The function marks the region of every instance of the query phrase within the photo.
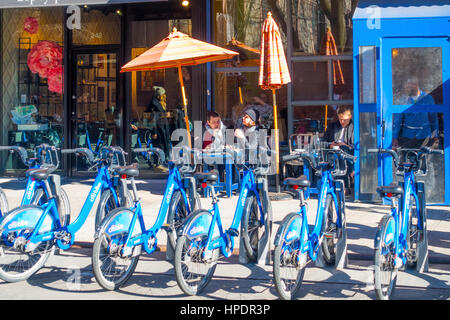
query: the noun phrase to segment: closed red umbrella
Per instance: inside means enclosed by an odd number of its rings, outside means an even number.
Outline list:
[[[268,12],[262,28],[260,56],[259,86],[264,90],[272,90],[273,102],[274,127],[275,131],[276,171],[277,177],[279,173],[279,143],[276,96],[275,90],[281,88],[281,86],[291,82],[291,79],[286,59],[278,26],[272,17],[271,12]]]
[[[147,71],[170,68],[177,68],[178,70],[185,116],[186,127],[188,134],[188,143],[191,148],[189,122],[187,112],[187,103],[181,68],[183,66],[191,66],[214,61],[229,59],[239,53],[216,46],[209,43],[194,39],[183,33],[179,32],[174,28],[172,33],[156,45],[126,64],[121,68],[121,72],[142,71]]]
[[[322,53],[328,56],[333,55],[338,55],[337,47],[333,36],[330,28],[327,28],[326,38],[325,39],[324,44],[322,48]],[[339,60],[333,60],[333,82],[334,86],[343,86],[345,83],[342,68]],[[327,128],[327,104],[325,107],[325,125],[324,123],[325,131]]]

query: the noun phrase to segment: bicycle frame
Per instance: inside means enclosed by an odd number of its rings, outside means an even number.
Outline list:
[[[414,173],[410,170],[406,170],[406,166],[404,174],[404,194],[399,202],[398,208],[393,205],[391,209],[391,215],[393,216],[395,223],[395,228],[385,236],[390,236],[394,232],[394,238],[393,236],[395,252],[396,256],[401,257],[405,265],[406,261],[406,253],[409,248],[406,239],[408,230],[409,216],[411,207],[410,200],[411,195],[415,198],[416,204],[419,204],[419,198],[417,193]],[[419,230],[423,230],[421,209],[419,205],[416,206],[418,223],[417,223]],[[384,240],[389,244],[389,241]]]
[[[67,226],[62,227],[59,217],[54,196],[50,198],[47,203],[40,205],[44,210],[36,224],[34,226],[32,234],[28,238],[30,244],[49,240],[58,239],[57,235],[63,231],[67,232],[70,237],[70,242],[68,243],[57,241],[58,246],[63,250],[67,250],[74,243],[74,235],[82,227],[88,216],[98,196],[103,190],[110,189],[118,204],[118,198],[112,185],[107,166],[103,166],[99,168],[98,173],[81,210],[75,221]],[[50,215],[52,220],[56,222],[56,226],[53,230],[42,233],[41,229],[48,215]],[[44,190],[48,195],[48,183],[44,181]]]
[[[162,227],[166,219],[173,194],[177,191],[180,191],[187,210],[187,214],[190,215],[190,207],[186,192],[183,186],[183,182],[180,171],[175,165],[171,164],[168,179],[163,198],[156,221],[150,229],[146,230],[140,201],[135,201],[134,206],[130,209],[133,213],[130,223],[123,223],[120,229],[120,221],[112,221],[110,225],[113,225],[117,227],[108,227],[107,230],[112,230],[111,234],[115,234],[121,232],[128,231],[123,250],[125,252],[135,246],[143,244],[145,252],[151,254],[156,249],[157,243],[156,235]],[[141,234],[134,236],[134,232],[138,220]],[[155,239],[151,246],[149,246],[149,239]],[[125,229],[124,226],[130,226]],[[96,238],[99,236],[96,233]]]
[[[207,243],[207,250],[212,250],[220,248],[222,253],[225,257],[229,257],[233,251],[234,245],[233,237],[228,237],[226,230],[224,233],[222,222],[220,216],[220,210],[217,202],[214,200],[213,208],[208,211],[213,214],[211,221],[199,221],[209,223]],[[260,214],[260,218],[261,224],[265,224],[261,200],[257,188],[257,184],[254,172],[251,170],[246,170],[245,169],[240,192],[232,223],[229,229],[238,230],[241,221],[244,208],[249,192],[253,192],[255,194]],[[186,233],[191,234],[194,227],[198,227],[198,224],[192,224],[189,228]],[[231,249],[227,252],[228,241],[231,241]],[[212,240],[217,233],[217,229],[219,232],[219,238]]]
[[[315,223],[314,227],[311,233],[308,232],[308,224],[306,210],[305,206],[302,206],[299,213],[302,217],[302,229],[300,235],[300,239],[304,239],[307,234],[309,239],[306,242],[300,241],[300,253],[308,252],[308,253],[313,262],[317,259],[319,250],[323,235],[321,235],[325,209],[327,196],[329,194],[331,195],[336,205],[336,213],[340,210],[336,192],[332,175],[328,167],[328,163],[324,164],[321,164],[322,168],[321,175],[321,185],[319,190],[318,207],[316,212]],[[339,214],[336,220],[337,227],[342,228],[342,222]],[[300,259],[299,255],[296,259]]]

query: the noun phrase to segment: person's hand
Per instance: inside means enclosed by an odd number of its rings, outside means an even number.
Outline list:
[[[241,139],[245,138],[245,136],[243,130],[239,129],[236,129],[234,135],[236,137]]]

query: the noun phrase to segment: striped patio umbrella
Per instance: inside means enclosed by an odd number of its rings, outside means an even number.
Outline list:
[[[174,27],[173,32],[156,45],[126,64],[121,68],[121,72],[144,71],[148,71],[171,68],[177,68],[180,82],[184,110],[186,127],[188,135],[188,141],[189,147],[192,147],[190,136],[190,132],[189,121],[187,111],[187,103],[181,68],[183,66],[191,66],[209,62],[230,59],[239,53],[225,49],[200,40],[194,39],[183,33],[179,32]]]
[[[278,129],[276,95],[275,91],[291,81],[291,80],[278,26],[272,17],[271,11],[270,13],[269,11],[262,27],[261,44],[261,49],[259,79],[258,85],[264,90],[272,90],[273,102],[274,127],[275,131],[276,171],[278,177],[279,172],[279,140]]]
[[[327,31],[324,43],[322,47],[321,53],[328,56],[333,55],[338,55],[337,47],[333,36],[330,28],[327,28]],[[333,82],[334,86],[341,86],[345,84],[343,73],[340,61],[334,59],[333,64]],[[324,129],[327,130],[327,119],[328,117],[327,113],[328,109],[326,104],[325,109],[325,120]]]

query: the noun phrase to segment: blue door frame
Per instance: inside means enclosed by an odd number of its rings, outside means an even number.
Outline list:
[[[381,77],[381,99],[378,112],[380,117],[377,130],[380,133],[377,139],[378,146],[385,148],[391,148],[392,144],[392,117],[393,113],[411,112],[437,112],[443,114],[444,126],[444,136],[445,190],[445,204],[450,204],[450,44],[449,37],[386,37],[381,39],[380,57]],[[392,76],[392,48],[418,48],[420,47],[442,47],[442,60],[443,100],[442,104],[426,105],[393,105]],[[386,157],[379,161],[379,184],[386,185],[392,181],[392,161],[390,157]]]

